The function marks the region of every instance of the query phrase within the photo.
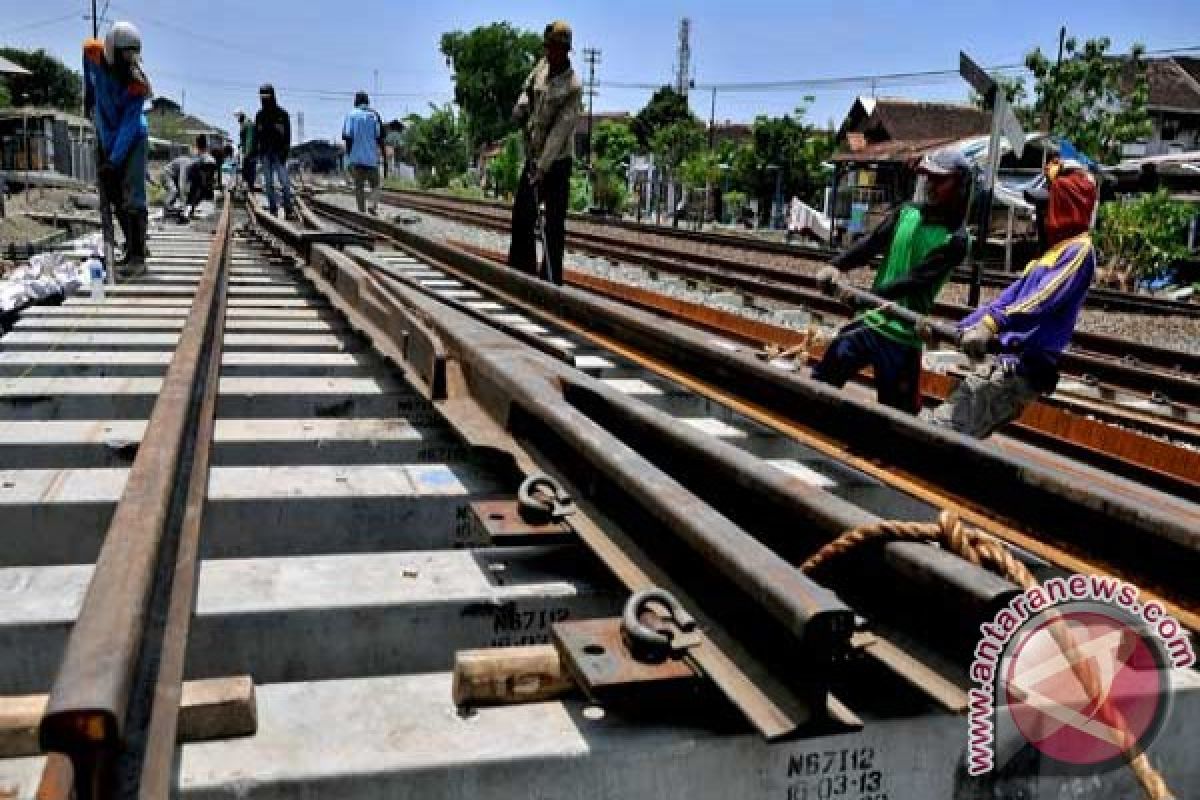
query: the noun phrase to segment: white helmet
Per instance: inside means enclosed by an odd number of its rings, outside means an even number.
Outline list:
[[[115,23],[105,36],[104,47],[105,60],[110,65],[115,65],[117,61],[116,57],[118,52],[131,49],[140,52],[142,47],[142,41],[139,30],[131,23],[126,21],[120,21]]]

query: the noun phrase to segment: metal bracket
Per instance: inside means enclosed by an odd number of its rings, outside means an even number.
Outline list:
[[[699,645],[702,640],[694,619],[671,593],[656,587],[634,593],[626,603],[622,617],[622,637],[632,656],[638,660],[648,663],[660,663],[670,658],[678,658],[688,650]]]
[[[518,506],[522,516],[538,519],[548,518],[551,520],[558,521],[575,512],[576,508],[570,496],[556,479],[544,474],[535,474],[525,479],[520,486],[518,492]]]
[[[516,503],[509,499],[476,501],[470,504],[466,524],[462,533],[455,541],[458,546],[480,545],[507,546],[537,544],[566,543],[577,540],[574,531],[564,522],[547,518],[531,521],[523,518]]]

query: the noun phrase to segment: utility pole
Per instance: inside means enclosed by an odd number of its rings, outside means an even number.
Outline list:
[[[691,20],[685,16],[680,22],[679,35],[679,42],[677,50],[677,63],[675,79],[675,91],[683,97],[687,96],[690,85],[690,58],[691,54],[690,43]]]
[[[1058,85],[1059,70],[1060,71],[1066,34],[1066,28],[1064,24],[1060,29],[1057,58],[1054,70],[1055,83],[1056,89]],[[1057,105],[1056,98],[1052,98],[1047,116],[1047,133],[1053,135],[1053,131],[1057,110]]]
[[[303,143],[305,140],[304,124],[305,120],[304,113],[302,110],[296,113],[297,127],[297,143]]]
[[[711,90],[710,118],[709,131],[709,140],[708,145],[710,152],[715,151],[715,106],[717,90],[715,84]]]
[[[588,100],[587,134],[586,133],[588,165],[592,165],[592,145],[593,111],[594,99],[597,93],[595,86],[596,79],[595,70],[601,59],[601,50],[589,47],[583,49],[583,58],[588,67],[588,73],[586,93]]]

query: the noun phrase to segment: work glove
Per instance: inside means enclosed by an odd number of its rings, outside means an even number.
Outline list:
[[[828,265],[821,268],[816,275],[816,282],[818,287],[822,293],[828,296],[833,296],[842,273],[835,267]]]
[[[960,340],[960,346],[963,352],[974,361],[979,361],[986,357],[991,342],[996,334],[985,324],[981,322],[964,331]]]
[[[914,325],[914,331],[918,337],[928,346],[932,346],[936,344],[936,332],[932,322],[928,317],[923,317]]]

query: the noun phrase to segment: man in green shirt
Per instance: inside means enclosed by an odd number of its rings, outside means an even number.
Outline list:
[[[928,315],[933,309],[936,296],[967,250],[967,236],[964,223],[972,172],[970,162],[956,150],[941,150],[922,159],[917,171],[926,186],[926,200],[900,205],[868,236],[837,257],[817,274],[818,285],[828,293],[834,291],[841,272],[865,265],[876,255],[887,251],[875,277],[871,292],[919,314]],[[915,414],[920,410],[919,384],[922,342],[912,324],[888,315],[885,309],[866,311],[840,330],[811,377],[840,388],[863,367],[872,366],[879,402]]]

